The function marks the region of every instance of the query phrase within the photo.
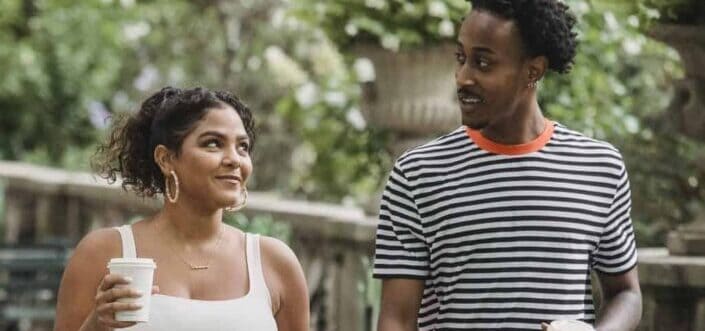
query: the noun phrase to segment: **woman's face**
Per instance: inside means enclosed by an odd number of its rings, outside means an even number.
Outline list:
[[[252,172],[252,164],[249,152],[251,143],[242,121],[236,111],[228,104],[221,107],[209,109],[203,118],[195,124],[195,128],[186,136],[182,144],[180,153],[173,161],[174,170],[179,177],[180,191],[179,200],[184,199],[195,201],[197,205],[217,209],[242,203],[247,180]]]

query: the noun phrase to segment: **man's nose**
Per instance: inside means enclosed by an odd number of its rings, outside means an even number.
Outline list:
[[[459,65],[455,72],[456,84],[458,87],[467,86],[471,86],[476,84],[476,82],[473,71],[467,63]]]

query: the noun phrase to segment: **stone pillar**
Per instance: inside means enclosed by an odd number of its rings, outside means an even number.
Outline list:
[[[675,82],[675,95],[665,114],[662,122],[670,128],[696,140],[705,141],[705,25],[691,25],[659,24],[648,33],[652,38],[664,42],[677,50],[681,57],[685,72],[685,78]],[[705,215],[698,215],[692,223],[680,227],[668,235],[667,246],[672,255],[705,255]]]
[[[705,329],[705,257],[695,256],[671,256],[666,249],[662,248],[650,249],[639,249],[639,275],[643,299],[643,316],[638,331],[700,331]]]
[[[428,141],[430,138],[449,131],[460,125],[460,113],[457,101],[454,79],[455,63],[452,56],[455,46],[451,44],[442,44],[434,46],[395,52],[381,48],[377,45],[360,45],[353,50],[357,57],[370,59],[374,67],[374,79],[362,84],[362,92],[361,110],[364,117],[371,126],[390,130],[393,134],[389,149],[393,157],[397,157],[406,150]]]

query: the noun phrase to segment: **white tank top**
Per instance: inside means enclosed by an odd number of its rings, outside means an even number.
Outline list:
[[[239,298],[227,300],[199,300],[156,294],[152,295],[149,322],[145,323],[139,323],[132,327],[119,330],[143,331],[277,331],[277,326],[271,308],[271,302],[270,295],[265,283],[260,259],[259,236],[246,233],[246,247],[247,267],[250,287],[246,295]],[[136,257],[136,251],[133,234],[130,225],[125,225],[117,228],[121,235],[123,257]]]

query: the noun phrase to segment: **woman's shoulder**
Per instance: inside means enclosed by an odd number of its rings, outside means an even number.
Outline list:
[[[94,260],[107,259],[121,255],[122,246],[119,232],[113,228],[101,228],[90,232],[79,242],[73,254]]]
[[[260,235],[260,249],[263,260],[268,262],[277,269],[284,271],[281,269],[289,270],[292,268],[300,268],[298,260],[292,249],[285,243],[281,240],[273,237]]]

